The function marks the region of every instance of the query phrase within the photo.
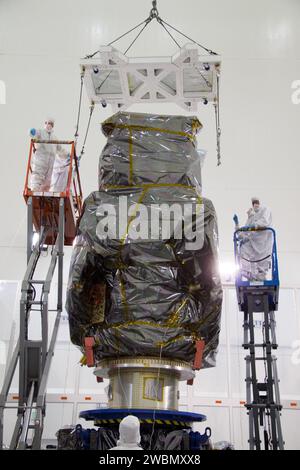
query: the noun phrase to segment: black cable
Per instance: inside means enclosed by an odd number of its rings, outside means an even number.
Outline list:
[[[94,57],[99,51],[98,49],[97,51],[96,51],[93,53],[85,56],[84,59],[89,59]]]
[[[144,20],[129,30],[124,33],[120,36],[115,39],[106,45],[110,46],[121,39],[136,29],[144,23],[148,23],[147,24],[153,19],[147,18],[148,19]],[[94,57],[98,52],[99,54],[99,50],[98,50],[94,52],[94,53],[86,55],[85,58],[85,59],[89,59]]]
[[[162,26],[169,35],[171,38],[180,49],[181,47],[174,37],[170,32],[165,26],[163,22],[160,18],[157,18],[158,23]]]
[[[128,34],[136,29],[144,23],[148,21],[148,17],[146,20],[144,20],[140,23],[118,37],[112,41],[108,44],[107,45],[109,46],[116,42]],[[85,58],[85,59],[89,59],[94,57],[99,51],[100,50],[98,50],[94,52],[94,53],[86,55]]]
[[[218,113],[218,117],[217,121],[218,129],[220,129],[220,122],[219,105],[219,92],[220,86],[219,75],[219,71],[217,71],[217,78],[216,76],[217,84],[217,99]]]
[[[205,83],[208,88],[212,88],[212,85],[209,81],[195,65],[195,67],[196,71],[198,72],[202,79]]]
[[[112,41],[108,44],[107,45],[109,46],[116,42],[128,34],[136,29],[144,23],[148,21],[148,17],[147,19],[142,21],[142,22],[137,25],[120,36],[114,40]]]
[[[147,21],[146,23],[137,35],[133,40],[126,50],[125,49],[124,55],[125,55],[136,41],[141,34],[150,22],[150,21],[145,20]],[[106,76],[99,86],[97,88],[97,92],[99,92],[103,85],[109,77],[111,74],[113,70],[111,70]],[[110,45],[109,43],[108,45]]]
[[[82,94],[83,88],[83,84],[84,70],[81,74],[81,78],[80,93],[78,109],[77,119],[76,130],[74,136],[76,140],[78,136],[78,135],[80,116],[81,110]]]
[[[169,24],[167,22],[160,18],[161,22],[183,36],[187,39],[191,41],[203,49],[210,54],[217,55],[218,55],[217,53],[207,48],[191,38],[176,28]]]
[[[34,301],[36,297],[36,290],[33,284],[31,283],[33,282],[29,282],[29,283],[31,287],[33,292],[32,295],[32,301]]]
[[[217,166],[221,165],[221,157],[220,140],[221,134],[220,119],[219,98],[219,71],[217,71],[217,75],[216,80],[217,82],[216,86],[217,86],[216,96],[216,101],[214,104],[215,108],[216,128],[217,148]]]
[[[106,76],[99,86],[97,86],[96,90],[98,91],[96,92],[100,92],[100,91],[103,85],[109,77],[111,74],[113,70],[111,70]]]
[[[242,259],[250,263],[257,263],[265,260],[270,257],[271,257],[271,254],[263,258],[258,260],[250,260],[245,258],[241,256],[241,260]]]
[[[151,21],[147,19],[145,24],[142,29],[141,29],[137,35],[125,51],[124,54],[125,55],[136,41],[141,34],[145,29]]]
[[[80,156],[78,158],[79,162],[84,153],[85,144],[86,142],[89,130],[91,119],[94,109],[94,104],[92,104],[90,108],[90,113],[89,117],[86,131],[84,140],[81,151]]]
[[[219,116],[218,102],[214,102],[213,105],[214,105],[215,113],[215,122],[216,132],[217,148],[216,146],[217,154],[217,166],[221,165],[220,164],[220,159],[219,140],[219,135],[220,129],[218,124],[219,118],[218,114]]]

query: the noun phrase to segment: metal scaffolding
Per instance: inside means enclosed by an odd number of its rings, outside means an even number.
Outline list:
[[[23,195],[27,205],[27,267],[21,288],[19,337],[6,374],[0,396],[0,449],[3,448],[4,414],[6,409],[17,408],[17,418],[9,449],[40,449],[46,408],[46,391],[48,378],[56,341],[63,305],[63,267],[64,245],[72,245],[76,232],[76,225],[81,213],[82,203],[82,194],[77,157],[75,151],[75,141],[44,141],[35,139],[31,141],[24,190]],[[37,149],[35,145],[54,145],[52,143],[71,146],[67,183],[64,192],[32,191],[32,184],[33,156]],[[8,396],[14,376],[17,372],[17,366],[19,376],[18,399],[18,406],[11,406],[8,402]],[[39,280],[38,272],[43,251],[52,248],[47,273]],[[58,275],[57,282],[57,300],[55,309],[49,309],[49,297],[51,285],[57,268]],[[29,323],[40,314],[40,330],[38,339],[31,339]],[[49,312],[56,314],[53,328],[50,338],[48,333]],[[34,244],[34,234],[38,239]]]
[[[275,327],[276,325],[274,312],[278,309],[279,283],[276,238],[274,229],[267,227],[255,229],[247,227],[243,227],[234,233],[234,240],[235,258],[237,269],[235,283],[239,308],[244,314],[243,328],[244,332],[243,348],[249,353],[246,357],[246,407],[248,411],[249,421],[249,444],[250,450],[270,450],[284,450],[284,444],[281,426],[281,411],[282,407],[280,402],[279,383],[277,368],[277,359],[273,352],[277,347]],[[272,249],[268,256],[260,260],[249,259],[245,260],[242,248],[246,231],[246,238],[260,231],[268,231],[272,236],[273,240]],[[266,260],[269,264],[269,269],[260,280],[255,277],[261,262]],[[257,341],[257,331],[256,324],[257,318],[262,320],[262,341]],[[250,265],[247,270],[243,269],[244,260]]]
[[[56,241],[53,247],[48,269],[44,280],[35,279],[35,275],[48,231],[54,228],[42,225],[37,242],[32,248],[33,230],[33,200],[30,196],[27,202],[28,213],[27,250],[27,268],[22,284],[20,306],[20,334],[5,378],[0,397],[0,449],[3,445],[4,411],[12,407],[7,403],[10,387],[18,365],[19,365],[19,388],[17,412],[17,418],[9,449],[26,449],[29,445],[29,434],[31,429],[31,449],[40,449],[46,405],[45,400],[47,383],[62,311],[63,275],[64,237],[65,213],[65,201],[62,196],[59,200],[59,208],[58,225],[55,230]],[[50,290],[57,264],[58,271],[56,317],[50,341],[48,341],[49,297]],[[31,340],[29,336],[29,320],[31,315],[36,314],[40,312],[41,320],[40,339]],[[36,300],[36,291],[38,287],[41,292],[40,298]],[[35,411],[34,425],[31,418],[33,410]]]
[[[249,444],[250,450],[261,450],[263,441],[265,450],[271,449],[276,450],[283,450],[284,448],[280,417],[280,412],[282,408],[280,403],[279,382],[277,371],[277,358],[271,353],[278,348],[276,340],[274,312],[270,304],[269,299],[272,294],[268,289],[257,292],[257,288],[253,287],[248,289],[245,295],[246,300],[245,304],[243,329],[244,327],[244,339],[243,348],[250,352],[246,357],[246,407],[248,411],[249,419]],[[255,312],[263,312],[263,320],[262,325],[263,343],[257,343],[255,337]],[[259,376],[258,369],[258,361],[263,361],[264,365],[264,376]]]

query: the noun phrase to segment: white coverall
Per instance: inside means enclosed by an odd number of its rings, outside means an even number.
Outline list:
[[[50,192],[64,192],[66,188],[68,179],[70,160],[69,154],[62,148],[56,155],[54,163],[52,175],[51,179]]]
[[[143,450],[139,445],[141,437],[140,436],[140,425],[139,420],[136,416],[131,415],[124,417],[119,426],[119,434],[120,438],[117,443],[117,446],[110,449],[111,450]]]
[[[240,252],[241,256],[242,275],[248,279],[261,281],[266,279],[266,275],[271,266],[272,257],[273,235],[271,231],[266,230],[264,231],[251,231],[242,234],[242,243]],[[257,228],[271,227],[272,223],[272,216],[270,210],[266,207],[260,206],[256,213],[252,208],[250,211],[245,225]]]
[[[30,184],[31,190],[36,191],[49,191],[54,163],[56,153],[61,150],[61,146],[58,144],[36,144],[36,152],[33,154],[31,164],[32,171]],[[39,140],[57,140],[56,136],[51,132],[49,132],[45,129],[37,129],[34,137]]]

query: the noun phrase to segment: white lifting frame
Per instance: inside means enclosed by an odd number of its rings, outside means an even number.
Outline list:
[[[220,73],[221,59],[217,54],[200,55],[198,47],[194,44],[187,44],[179,50],[177,54],[172,57],[162,58],[130,58],[111,46],[101,46],[97,57],[82,59],[81,66],[88,97],[92,103],[110,104],[115,112],[119,110],[124,110],[134,103],[175,103],[187,111],[197,111],[199,102],[205,104],[211,102],[216,104],[218,100],[218,82]]]

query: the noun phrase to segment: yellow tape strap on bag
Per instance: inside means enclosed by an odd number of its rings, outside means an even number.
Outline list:
[[[180,335],[176,337],[166,341],[163,341],[155,343],[155,346],[163,348],[170,344],[180,341],[186,338],[186,336],[182,335]],[[189,332],[189,336],[192,338],[195,343],[199,340],[203,340],[203,338],[198,336],[195,332]]]
[[[115,124],[113,128],[122,129],[126,129],[130,131],[134,130],[137,131],[155,132],[168,134],[178,136],[185,137],[189,139],[190,141],[194,142],[195,138],[195,133],[191,134],[181,131],[177,131],[154,127],[137,125]],[[199,124],[196,128],[194,124],[192,124],[192,130],[203,127],[202,126],[199,122]]]
[[[145,189],[171,187],[178,188],[189,189],[195,192],[198,197],[202,200],[200,195],[196,187],[195,186],[179,183],[140,183],[142,184],[122,185],[114,185],[106,184],[108,185],[103,185],[101,189],[106,190],[111,190],[126,189],[130,190],[135,189]]]
[[[166,341],[164,341],[156,342],[155,345],[157,347],[163,348],[170,344],[183,340],[187,337],[183,336],[185,335],[181,335],[174,338],[170,339]]]
[[[180,304],[176,311],[172,312],[169,317],[164,323],[165,326],[170,327],[176,327],[181,326],[177,323],[179,323],[180,313],[181,309],[184,307],[187,302],[188,299],[186,297]]]
[[[104,327],[100,328],[104,331],[110,329],[114,329],[119,330],[125,328],[129,326],[146,326],[161,329],[168,329],[172,328],[170,326],[163,323],[155,323],[150,321],[140,320],[132,320],[124,323],[108,324]],[[180,328],[185,329],[187,334],[190,336],[193,336],[193,332],[183,326],[180,326]]]
[[[79,363],[80,361],[81,366],[87,365],[87,362],[86,355],[83,355],[80,360]]]

